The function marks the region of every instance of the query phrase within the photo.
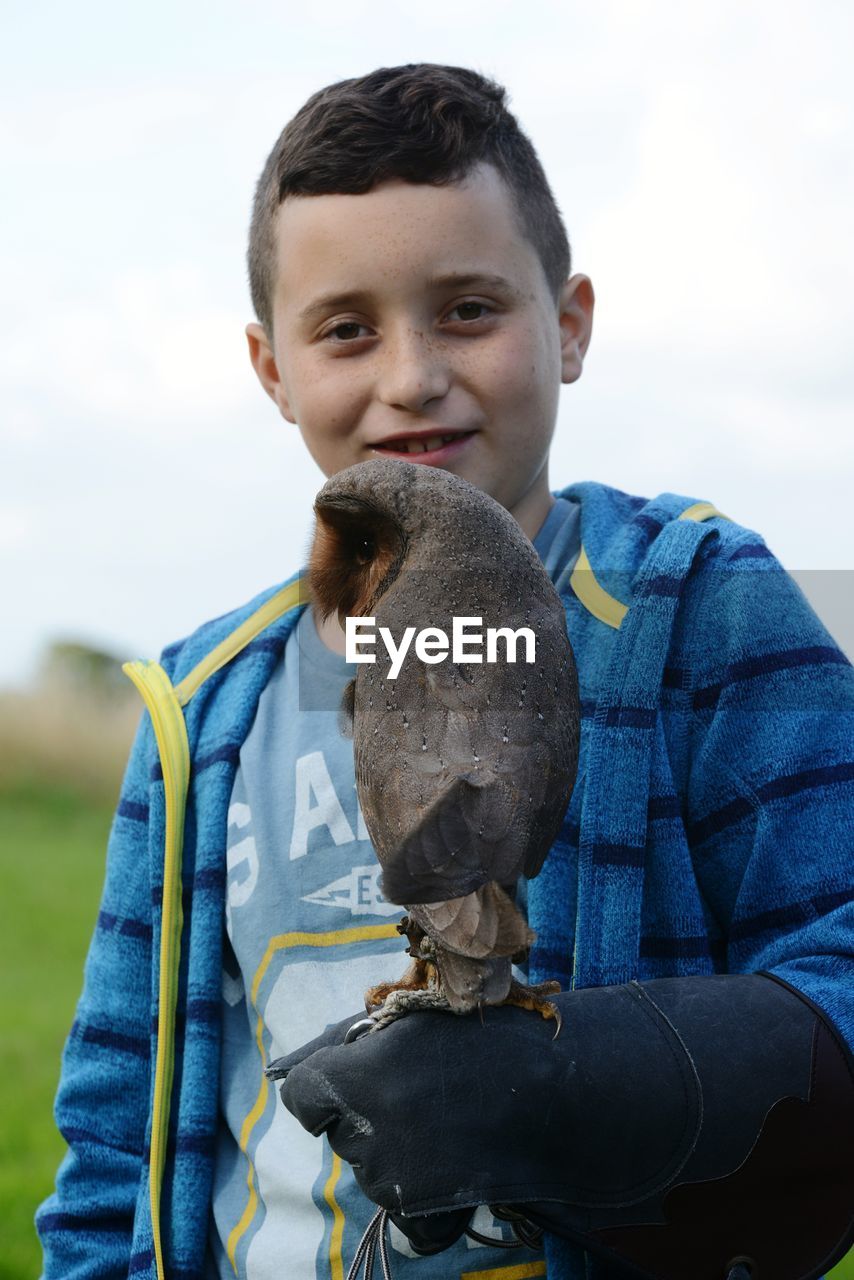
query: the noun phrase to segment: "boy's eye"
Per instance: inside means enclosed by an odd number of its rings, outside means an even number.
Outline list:
[[[351,341],[359,336],[358,332],[353,332],[365,327],[356,322],[341,322],[326,332],[323,337],[328,338],[337,335],[337,340],[345,342]],[[342,331],[350,331],[342,333]]]
[[[462,313],[468,309],[474,308],[481,313],[486,313],[489,309],[485,304],[475,301],[467,301],[456,305],[453,310],[461,313],[461,318],[465,321],[477,320],[482,318],[482,314],[474,315],[463,315]]]
[[[363,335],[359,332],[367,327],[355,321],[345,321],[337,324],[323,334],[324,340],[332,340],[335,344],[345,345],[354,341]],[[457,304],[448,315],[452,315],[456,312],[460,314],[460,319],[465,323],[470,323],[481,319],[492,310],[488,305],[477,301],[465,301]],[[478,314],[471,314],[472,310]]]

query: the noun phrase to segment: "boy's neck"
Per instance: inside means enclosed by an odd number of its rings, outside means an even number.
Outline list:
[[[544,471],[537,485],[528,492],[510,512],[516,520],[523,532],[532,543],[535,539],[552,509],[555,500],[549,491],[547,475]]]
[[[346,653],[345,634],[336,614],[329,615],[324,621],[319,621],[316,610],[313,610],[313,616],[318,636],[324,645],[332,651],[342,656]],[[549,493],[548,504],[543,512],[541,504],[536,511],[522,513],[522,519],[517,511],[513,513],[525,534],[533,542],[554,504],[554,500]]]
[[[345,633],[339,622],[336,614],[331,614],[321,622],[318,617],[317,611],[313,609],[313,617],[318,636],[326,647],[336,653],[344,656],[346,651],[345,646]]]

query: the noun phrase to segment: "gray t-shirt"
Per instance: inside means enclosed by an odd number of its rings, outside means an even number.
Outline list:
[[[405,942],[394,928],[404,912],[383,899],[378,886],[379,868],[358,806],[351,741],[340,734],[336,717],[343,689],[357,669],[322,644],[307,608],[289,637],[283,658],[262,694],[254,723],[241,749],[228,818],[225,964],[223,984],[220,1108],[208,1269],[211,1280],[342,1280],[374,1208],[359,1189],[349,1166],[332,1153],[326,1140],[308,1135],[286,1109],[262,1072],[267,1062],[304,1044],[333,1023],[361,1008],[367,987],[401,975],[406,967]],[[465,1240],[432,1259],[414,1256],[403,1234],[391,1228],[395,1280],[440,1280],[536,1261],[541,1255],[524,1248],[509,1253]],[[533,543],[554,582],[566,578],[578,554],[578,505],[558,498]],[[483,1235],[510,1240],[510,1229],[481,1206],[473,1223]],[[524,912],[527,897],[522,883],[517,900]]]

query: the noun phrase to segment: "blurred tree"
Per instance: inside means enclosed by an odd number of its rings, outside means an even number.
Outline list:
[[[80,641],[71,639],[57,639],[47,646],[40,664],[38,683],[48,689],[58,685],[69,691],[83,695],[112,700],[117,697],[124,701],[134,696],[133,687],[122,671],[122,660],[110,653]]]

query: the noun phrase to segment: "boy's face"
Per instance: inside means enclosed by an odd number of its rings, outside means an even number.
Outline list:
[[[593,292],[588,278],[577,274],[563,285],[559,307],[550,295],[536,251],[520,233],[507,187],[493,166],[481,165],[461,184],[441,187],[388,180],[365,194],[288,197],[278,212],[278,274],[273,301],[273,343],[257,323],[247,327],[251,358],[258,377],[286,420],[297,423],[310,452],[326,476],[377,456],[392,456],[439,466],[471,481],[506,507],[533,538],[550,506],[547,466],[561,383],[578,379],[592,328]]]

